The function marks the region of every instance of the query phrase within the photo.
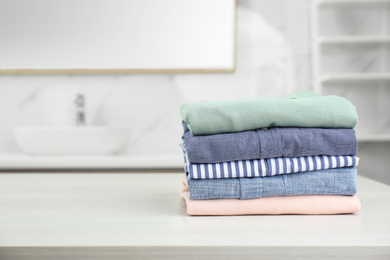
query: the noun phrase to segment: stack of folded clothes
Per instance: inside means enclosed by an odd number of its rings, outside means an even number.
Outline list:
[[[229,101],[200,102],[183,105],[181,109],[184,131],[182,147],[184,153],[186,177],[183,181],[182,196],[186,202],[188,215],[235,215],[258,214],[331,214],[354,213],[360,211],[360,203],[356,195],[357,159],[357,142],[354,129],[357,122],[356,108],[347,100],[337,96],[319,96],[311,92],[302,92],[280,98],[272,98],[258,97]]]

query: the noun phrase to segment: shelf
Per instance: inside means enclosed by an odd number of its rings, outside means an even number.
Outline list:
[[[390,80],[390,73],[344,73],[342,74],[325,74],[325,75],[321,77],[321,82],[324,83],[332,82],[347,81],[358,81],[356,80],[373,81],[371,80],[381,81],[386,80],[384,81]]]
[[[314,2],[319,5],[322,4],[377,4],[390,3],[390,0],[318,0]]]
[[[332,37],[322,37],[318,39],[317,43],[320,44],[345,44],[354,43],[361,44],[382,43],[390,43],[390,36],[334,36]]]
[[[101,156],[32,156],[21,154],[0,154],[0,169],[100,169],[161,169],[183,168],[183,160],[181,155],[166,155],[162,156],[152,155],[123,155]]]
[[[375,10],[383,10],[387,18],[388,10],[390,7],[390,0],[312,0],[311,18],[312,24],[311,28],[313,37],[311,42],[313,62],[314,90],[321,94],[325,87],[352,86],[370,86],[370,85],[390,87],[390,72],[387,68],[387,53],[390,42],[390,34],[386,33],[380,33],[369,35],[360,34],[352,35],[343,34],[339,35],[335,34],[319,35],[321,17],[320,13],[322,8],[337,8],[341,16],[343,12],[347,12],[356,5],[360,4],[358,11],[363,13],[366,8],[376,4]],[[323,68],[323,56],[328,54],[321,49],[336,47],[352,47],[352,44],[367,44],[369,45],[357,46],[353,45],[353,47],[364,47],[375,48],[379,47],[379,50],[383,52],[380,61],[381,69],[378,69],[378,72],[326,72],[327,70]],[[357,139],[359,143],[382,143],[390,144],[390,133],[380,134],[369,133],[367,134],[361,134],[357,133]],[[389,19],[383,19],[383,22],[388,22]],[[364,16],[359,19],[365,19]],[[337,59],[334,61],[343,61]]]
[[[378,134],[376,135],[372,134],[369,134],[365,135],[358,135],[357,138],[358,142],[390,142],[390,134],[384,135]]]

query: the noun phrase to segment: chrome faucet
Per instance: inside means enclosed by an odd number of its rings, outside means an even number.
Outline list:
[[[85,117],[85,99],[83,95],[82,94],[78,94],[76,99],[75,102],[77,107],[76,124],[76,125],[83,126],[84,126],[86,122]]]

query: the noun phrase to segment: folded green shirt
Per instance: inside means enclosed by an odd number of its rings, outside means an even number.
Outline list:
[[[195,102],[196,103],[184,104],[181,108],[181,115],[193,135],[205,135],[234,132],[238,132],[268,127],[308,127],[331,128],[354,128],[357,123],[357,113],[354,105],[344,98],[337,96],[318,96],[312,92],[302,92],[280,98],[256,97],[227,101]]]

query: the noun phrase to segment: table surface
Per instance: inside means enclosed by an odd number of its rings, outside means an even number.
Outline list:
[[[305,254],[315,254],[318,250],[331,253],[329,248],[336,248],[339,255],[353,251],[361,259],[366,259],[357,248],[363,248],[369,257],[376,255],[378,259],[390,259],[390,186],[359,176],[358,181],[358,195],[362,204],[362,211],[353,215],[323,215],[309,216],[305,215],[253,216],[188,216],[185,212],[185,203],[180,197],[179,192],[183,174],[155,173],[151,174],[107,173],[65,173],[44,174],[30,173],[2,173],[0,177],[0,259],[28,259],[23,257],[27,254],[40,256],[52,248],[65,250],[60,259],[66,259],[66,249],[73,248],[72,253],[86,256],[87,252],[93,252],[115,252],[111,259],[122,259],[114,248],[119,248],[128,254],[138,257],[148,255],[145,259],[152,259],[155,255],[164,260],[165,248],[176,251],[174,256],[170,255],[168,259],[182,258],[181,253],[191,255],[192,259],[198,259],[201,248],[210,250],[210,258],[226,253],[226,259],[236,259],[230,251],[233,247],[238,252],[250,252],[254,249],[253,254],[240,255],[240,259],[249,259],[260,252],[268,255],[270,259],[280,259],[284,253],[294,259],[292,250],[306,248]],[[274,258],[270,257],[276,248],[281,251]],[[297,250],[297,255],[302,254],[303,250]],[[77,259],[76,255],[71,259]]]

